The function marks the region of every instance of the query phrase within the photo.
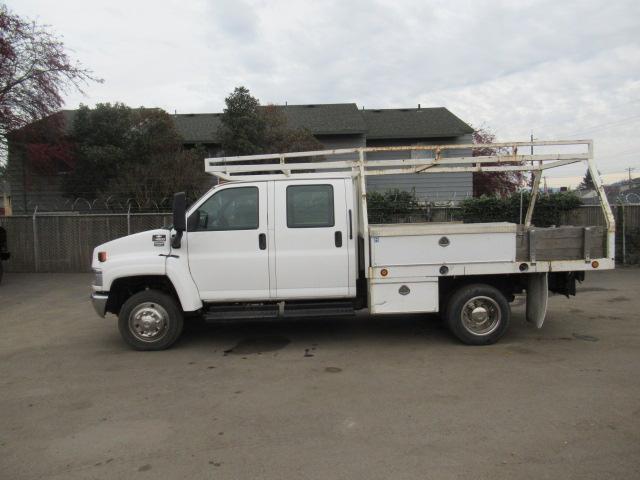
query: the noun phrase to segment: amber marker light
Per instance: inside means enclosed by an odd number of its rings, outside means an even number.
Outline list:
[[[388,274],[389,273],[387,269],[385,268],[384,268],[380,271],[380,275],[383,277],[386,277]]]
[[[594,268],[598,268],[599,266],[599,262],[595,260],[591,262],[591,266]]]
[[[107,259],[107,252],[103,251],[99,252],[98,253],[98,260],[101,262],[105,262]]]

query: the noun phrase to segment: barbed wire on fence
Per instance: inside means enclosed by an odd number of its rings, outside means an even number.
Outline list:
[[[122,199],[112,196],[90,200],[82,197],[72,198],[60,198],[29,200],[24,212],[17,211],[16,213],[22,213],[29,214],[35,211],[41,212],[93,213],[97,214],[108,213],[125,213],[129,212],[154,213],[166,212],[171,210],[172,198],[165,197],[158,201],[152,200],[141,202],[133,198]]]

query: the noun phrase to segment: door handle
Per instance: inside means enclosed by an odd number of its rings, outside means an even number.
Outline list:
[[[262,233],[260,234],[259,235],[259,246],[260,250],[265,250],[267,245],[266,238],[266,234]]]
[[[335,234],[335,246],[339,248],[342,247],[342,232],[340,231],[336,231]]]

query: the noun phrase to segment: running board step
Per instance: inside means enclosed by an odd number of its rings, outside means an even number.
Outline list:
[[[353,316],[355,313],[352,302],[316,302],[312,303],[305,303],[254,305],[211,305],[207,306],[203,314],[204,319],[208,321],[227,320],[262,319],[291,318],[329,317],[344,316]]]
[[[329,317],[342,316],[353,316],[355,313],[353,305],[351,302],[332,302],[330,303],[289,304],[285,304],[284,311],[282,315],[284,317],[301,317],[299,318],[327,316]]]

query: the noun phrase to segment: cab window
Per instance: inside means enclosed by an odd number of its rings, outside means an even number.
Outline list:
[[[334,226],[334,198],[333,187],[330,185],[298,185],[296,186],[288,186],[286,192],[287,224],[288,228],[311,228],[330,227]]]
[[[189,231],[212,231],[245,230],[257,229],[259,225],[258,192],[258,187],[235,187],[218,191],[202,204],[189,218]]]

